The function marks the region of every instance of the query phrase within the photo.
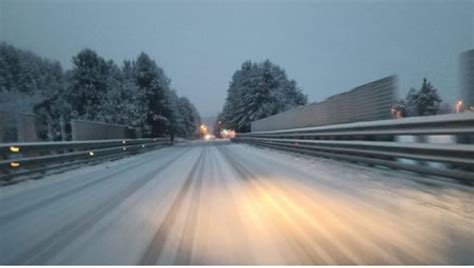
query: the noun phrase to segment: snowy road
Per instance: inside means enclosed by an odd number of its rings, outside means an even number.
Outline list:
[[[474,193],[472,188],[447,184],[425,184],[413,179],[415,175],[388,170],[363,167],[331,160],[312,158],[224,142],[208,143],[177,146],[94,166],[0,188],[0,264],[319,264],[363,264],[474,263]]]

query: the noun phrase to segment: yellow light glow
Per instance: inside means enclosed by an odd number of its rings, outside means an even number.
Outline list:
[[[90,156],[94,156],[94,152],[92,151],[90,151],[89,154]]]
[[[10,166],[14,168],[16,168],[20,166],[20,163],[18,162],[10,162]]]
[[[235,136],[235,132],[234,130],[224,129],[221,132],[221,136],[224,138],[234,138]]]
[[[16,146],[10,146],[9,149],[11,152],[18,153],[20,150],[20,148]]]

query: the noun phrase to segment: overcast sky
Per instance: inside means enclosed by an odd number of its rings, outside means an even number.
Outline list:
[[[44,0],[40,1],[0,0],[0,39],[17,47],[30,50],[42,56],[59,60],[65,69],[71,68],[71,57],[86,47],[94,49],[99,55],[119,63],[126,59],[135,59],[141,51],[148,53],[165,71],[172,80],[172,85],[180,95],[186,96],[196,105],[202,116],[214,115],[222,108],[231,76],[244,60],[261,61],[267,58],[284,68],[309,97],[309,101],[321,101],[333,95],[391,74],[399,74],[400,95],[404,95],[410,87],[419,87],[423,77],[427,77],[440,91],[442,97],[452,103],[459,95],[459,53],[474,48],[474,0],[462,1],[411,1],[176,1],[90,1]]]

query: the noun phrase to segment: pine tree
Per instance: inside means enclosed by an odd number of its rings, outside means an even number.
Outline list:
[[[98,111],[102,110],[103,102],[106,98],[108,88],[107,84],[109,67],[105,60],[97,55],[95,52],[89,49],[84,49],[73,58],[73,62],[74,66],[71,72],[70,82],[70,86],[67,91],[69,101],[75,118],[89,120],[93,121],[98,120],[101,116]]]
[[[407,114],[410,116],[416,116],[435,115],[438,111],[442,100],[438,94],[437,91],[426,78],[424,78],[420,89],[418,92],[412,88],[408,93],[406,98]]]
[[[406,97],[406,101],[405,101],[407,109],[407,116],[417,116],[418,114],[417,105],[417,101],[418,95],[415,89],[411,88],[408,93]]]
[[[194,135],[197,129],[200,124],[200,118],[194,105],[185,97],[181,97],[177,99],[177,103],[179,122],[179,128],[177,133],[181,137],[188,139],[193,138]]]
[[[33,109],[36,115],[37,114],[47,127],[47,131],[46,135],[48,140],[68,140],[68,134],[66,130],[67,124],[71,118],[72,109],[66,97],[64,75],[61,67],[59,63],[55,63],[50,66],[49,74],[46,79],[47,80],[46,84],[49,85],[43,92],[42,101],[36,104]]]
[[[293,108],[297,106],[306,104],[307,100],[306,96],[298,88],[294,80],[288,80],[285,71],[278,66],[267,60],[261,63],[253,63],[249,61],[244,62],[239,70],[235,72],[230,83],[226,100],[220,119],[226,127],[242,132],[250,131],[250,122]]]
[[[166,116],[171,114],[168,101],[167,100],[170,81],[162,69],[158,67],[154,61],[150,59],[148,55],[142,52],[137,59],[135,64],[136,72],[136,82],[139,89],[145,95],[148,114],[147,115],[147,123],[149,127],[149,132],[145,134],[152,136],[161,136],[169,133],[170,127],[170,121]]]
[[[63,72],[60,63],[42,58],[33,53],[15,48],[5,43],[0,43],[0,112],[16,113],[33,112],[40,117],[47,129],[44,138],[50,140],[64,140],[68,138],[67,128],[68,122],[72,119],[81,119],[127,125],[141,131],[145,136],[178,135],[191,137],[200,121],[198,113],[193,105],[185,98],[180,98],[175,90],[170,89],[170,80],[162,69],[145,53],[141,53],[135,62],[125,61],[122,68],[118,67],[112,60],[107,61],[89,49],[81,50],[73,59],[73,69]]]
[[[442,101],[438,94],[436,89],[424,77],[421,89],[417,95],[417,109],[418,115],[422,116],[429,115],[434,115],[438,112],[440,104]]]

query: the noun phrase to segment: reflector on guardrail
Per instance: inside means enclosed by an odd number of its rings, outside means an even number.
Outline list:
[[[100,159],[107,159],[135,152],[140,152],[145,148],[149,149],[158,148],[172,144],[169,138],[143,138],[145,139],[111,140],[75,141],[47,142],[33,142],[10,144],[0,144],[0,158],[0,181],[4,180],[9,180],[14,177],[27,174],[35,173],[60,166],[62,167],[88,161],[96,161]],[[10,172],[10,170],[20,167],[20,161],[22,167],[21,171]]]
[[[20,148],[16,146],[10,146],[9,148],[10,152],[16,153],[20,152]]]

